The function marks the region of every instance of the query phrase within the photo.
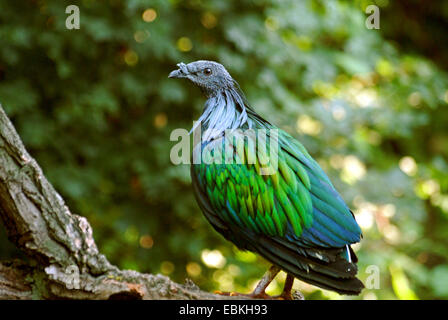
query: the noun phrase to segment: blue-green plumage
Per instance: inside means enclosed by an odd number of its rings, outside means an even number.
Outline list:
[[[206,217],[216,230],[241,249],[254,251],[295,277],[324,288],[347,294],[357,294],[364,287],[356,277],[356,256],[349,245],[361,241],[361,231],[353,215],[324,172],[299,142],[258,115],[248,104],[236,83],[221,65],[211,61],[199,61],[186,65],[180,64],[180,69],[173,72],[170,76],[188,78],[199,86],[208,97],[199,125],[202,132],[201,143],[194,147],[201,149],[203,163],[191,165],[191,174],[196,198]],[[272,156],[276,159],[277,167],[270,175],[261,173],[271,164]],[[249,131],[255,134],[245,134]]]

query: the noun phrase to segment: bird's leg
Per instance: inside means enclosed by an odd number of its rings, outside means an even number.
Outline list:
[[[304,297],[302,293],[298,291],[297,290],[293,292],[292,289],[295,277],[292,275],[288,273],[285,282],[283,291],[280,295],[273,297],[274,299],[289,300],[304,300]]]
[[[263,276],[252,293],[251,296],[256,297],[261,297],[265,298],[268,297],[266,293],[265,292],[266,289],[279,272],[280,268],[276,266],[272,265],[269,269]]]
[[[294,281],[294,276],[288,273],[285,281],[284,288],[282,293],[279,297],[286,300],[293,300],[292,293],[292,289]]]
[[[215,293],[223,295],[236,296],[244,296],[252,298],[265,299],[267,299],[272,298],[266,294],[265,291],[266,289],[278,273],[279,273],[280,269],[279,267],[273,265],[269,269],[263,276],[252,293],[248,294],[244,294],[235,292],[215,292]]]

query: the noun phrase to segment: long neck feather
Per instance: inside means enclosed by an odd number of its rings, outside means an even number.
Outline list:
[[[248,117],[247,108],[244,98],[240,92],[233,88],[229,88],[210,96],[206,102],[203,114],[200,117],[192,129],[192,131],[196,129],[198,125],[201,125],[202,137],[203,142],[211,140],[223,134],[225,130],[230,129],[245,128],[243,127],[252,128],[253,124],[253,120]]]

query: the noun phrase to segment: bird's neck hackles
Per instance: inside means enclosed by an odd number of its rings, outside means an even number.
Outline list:
[[[194,131],[201,124],[202,137],[201,141],[206,142],[216,138],[224,134],[225,130],[229,130],[243,128],[252,128],[254,122],[248,116],[245,102],[240,92],[234,88],[226,88],[209,96],[207,102],[206,100],[204,111],[191,130]]]

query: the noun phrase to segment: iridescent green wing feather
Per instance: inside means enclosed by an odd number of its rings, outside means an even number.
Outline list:
[[[274,237],[286,237],[290,240],[306,246],[341,247],[348,243],[359,241],[360,231],[350,211],[334,188],[326,175],[301,144],[284,132],[278,129],[278,148],[271,149],[271,135],[264,136],[246,136],[245,143],[232,145],[224,139],[213,141],[207,145],[209,151],[204,159],[206,163],[194,166],[193,171],[199,188],[207,198],[214,213],[228,225],[233,225],[245,230]],[[275,168],[272,162],[266,159],[278,158],[278,170],[274,170],[272,174],[261,174],[261,170],[270,166]],[[220,159],[221,163],[212,163],[213,159]],[[225,148],[226,143],[233,148]]]
[[[221,159],[227,159],[227,163],[215,164],[204,164],[196,165],[194,171],[198,178],[199,185],[208,198],[215,212],[226,222],[254,232],[272,236],[284,236],[290,228],[296,236],[300,238],[303,228],[311,227],[312,219],[312,200],[309,192],[310,180],[303,165],[294,160],[292,156],[284,152],[274,152],[274,157],[278,159],[278,169],[272,174],[261,175],[261,169],[267,169],[268,165],[275,166],[266,159],[270,152],[269,141],[266,145],[262,138],[260,143],[266,152],[259,152],[254,141],[252,145],[247,139],[243,145],[236,144],[227,158],[221,157]],[[213,142],[218,147],[222,145],[222,141]]]

